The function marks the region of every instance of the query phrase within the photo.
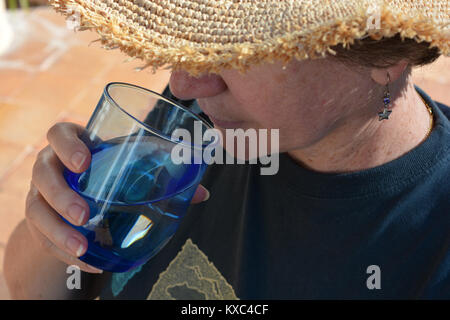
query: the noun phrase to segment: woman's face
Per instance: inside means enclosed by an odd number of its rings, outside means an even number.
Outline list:
[[[252,67],[244,75],[235,70],[224,70],[219,74],[211,74],[195,78],[182,71],[173,72],[170,79],[170,89],[175,96],[182,99],[197,99],[200,107],[211,119],[220,131],[227,128],[279,129],[280,140],[279,151],[285,152],[310,146],[341,126],[351,117],[367,117],[368,98],[373,85],[368,74],[358,73],[328,58],[302,61],[292,60],[284,70],[281,63],[267,64]]]

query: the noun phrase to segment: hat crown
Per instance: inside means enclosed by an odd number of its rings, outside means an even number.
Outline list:
[[[390,37],[398,33],[403,37],[413,38],[419,41],[427,41],[440,49],[443,54],[449,55],[450,4],[448,0],[299,0],[220,0],[214,1],[206,0],[49,0],[56,10],[67,14],[67,9],[78,10],[81,16],[81,28],[94,28],[100,34],[103,44],[110,47],[118,47],[129,54],[143,59],[155,68],[167,64],[177,68],[182,67],[192,73],[218,70],[219,66],[236,68],[243,70],[251,64],[276,59],[288,60],[292,58],[303,59],[324,56],[334,44],[352,44],[354,40],[370,36],[375,38]]]

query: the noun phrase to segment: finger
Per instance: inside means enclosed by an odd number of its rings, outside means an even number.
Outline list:
[[[48,146],[40,152],[32,170],[32,183],[37,189],[42,196],[49,204],[53,209],[73,224],[76,225],[82,225],[86,223],[89,217],[89,206],[82,197],[69,187],[63,176],[63,166],[61,162],[57,157],[54,151]]]
[[[191,201],[191,203],[198,203],[206,201],[209,199],[210,195],[209,191],[204,187],[201,185],[199,185]]]
[[[62,221],[60,217],[45,201],[39,193],[32,192],[29,199],[27,200],[26,215],[27,221],[29,222],[35,227],[58,248],[73,256],[78,257],[84,254],[88,245],[87,240],[83,235],[63,221]]]
[[[57,247],[36,228],[33,224],[27,220],[27,226],[33,238],[37,240],[41,248],[44,248],[45,252],[46,252],[62,262],[68,265],[75,265],[79,267],[82,271],[90,273],[94,273],[98,274],[103,272],[103,270],[99,269],[87,264],[73,256],[72,256],[61,250]]]
[[[85,129],[78,125],[71,123],[58,123],[51,127],[47,134],[47,138],[53,150],[64,165],[72,172],[80,173],[86,170],[89,166],[91,159],[91,155],[89,149],[79,137]]]
[[[28,228],[33,236],[38,242],[41,248],[46,252],[54,256],[58,259],[70,265],[73,264],[79,266],[81,270],[92,273],[101,273],[104,271],[89,265],[78,259],[78,256],[83,255],[86,250],[81,250],[77,249],[74,256],[74,249],[70,249],[67,245],[62,250],[62,242],[69,243],[63,240],[59,242],[55,242],[55,238],[64,238],[64,232],[66,239],[73,236],[84,243],[87,249],[87,241],[83,235],[63,222],[57,213],[52,210],[44,200],[35,187],[32,184],[26,199],[26,221]],[[50,235],[48,230],[51,230],[50,234],[56,232],[62,234],[58,236]],[[48,221],[50,221],[50,225],[44,226],[40,225]]]

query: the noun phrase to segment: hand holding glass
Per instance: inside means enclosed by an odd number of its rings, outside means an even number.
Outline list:
[[[100,269],[115,272],[123,272],[142,264],[156,254],[173,236],[186,212],[207,165],[200,156],[201,161],[194,161],[210,143],[197,144],[172,138],[172,133],[177,129],[185,129],[194,137],[194,128],[199,128],[199,122],[202,133],[212,127],[198,116],[175,102],[152,91],[128,84],[120,83],[110,83],[105,88],[102,96],[81,138],[91,151],[92,158],[90,166],[84,173],[77,174],[65,169],[64,175],[70,187],[83,197],[89,205],[90,215],[88,222],[80,227],[71,225],[88,239],[88,251],[79,259]],[[176,164],[171,157],[172,149],[181,144],[184,150],[190,151],[192,162]]]

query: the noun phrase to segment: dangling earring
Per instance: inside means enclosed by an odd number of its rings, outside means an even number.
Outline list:
[[[383,99],[384,107],[383,111],[378,113],[379,117],[379,121],[387,119],[386,120],[390,119],[389,118],[390,113],[391,115],[392,110],[388,110],[388,108],[390,105],[391,100],[390,99],[390,93],[388,85],[389,85],[390,81],[390,77],[389,73],[387,74],[388,80],[385,90]]]

